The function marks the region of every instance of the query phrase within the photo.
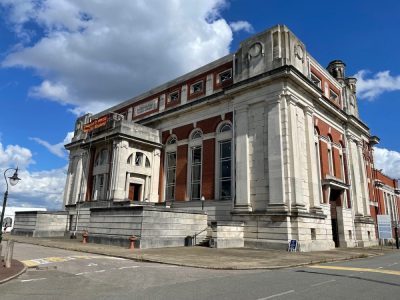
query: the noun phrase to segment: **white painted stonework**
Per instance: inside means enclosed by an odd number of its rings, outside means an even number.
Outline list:
[[[285,26],[279,25],[243,41],[235,54],[229,55],[151,91],[155,95],[162,95],[132,109],[136,102],[152,96],[149,92],[120,104],[94,116],[88,115],[78,119],[77,123],[87,124],[91,119],[110,114],[110,119],[105,127],[89,133],[82,132],[82,127],[76,129],[74,138],[67,148],[70,152],[70,162],[64,196],[64,204],[71,217],[70,230],[78,232],[90,227],[90,208],[157,204],[165,195],[165,181],[160,180],[160,169],[165,179],[165,159],[161,161],[166,145],[162,144],[161,132],[171,132],[176,128],[190,124],[196,124],[202,120],[231,113],[233,117],[233,127],[231,135],[233,143],[233,183],[231,200],[207,199],[205,206],[196,201],[177,201],[173,204],[177,209],[189,211],[204,210],[208,215],[208,223],[222,221],[213,236],[219,245],[231,245],[251,247],[268,247],[286,249],[288,241],[295,239],[299,241],[300,251],[311,251],[331,249],[335,247],[334,234],[340,247],[370,246],[376,244],[375,228],[370,215],[369,195],[361,145],[370,138],[369,128],[359,120],[353,79],[336,79],[310,56],[304,44]],[[343,135],[346,147],[343,151],[347,158],[348,183],[333,177],[322,178],[315,142],[314,122],[315,116]],[[325,98],[324,93],[310,81],[310,63],[336,87],[343,91],[343,108],[339,109]],[[230,87],[215,90],[213,68],[233,61],[233,78]],[[205,73],[204,101],[200,99],[192,100],[187,97],[189,87],[185,81]],[[352,206],[339,205],[333,212],[337,219],[333,219],[330,201],[323,201],[323,193],[330,195],[339,190],[344,200],[348,189]],[[180,104],[171,109],[166,105],[167,89],[180,83]],[[98,153],[102,148],[107,149],[108,159],[104,165],[96,164]],[[128,106],[127,120],[121,120],[112,112],[121,110]],[[215,133],[204,134],[203,140],[215,138]],[[190,144],[189,140],[179,140],[177,146]],[[337,220],[337,233],[333,232],[332,220]],[[145,116],[134,121],[139,113]],[[191,178],[186,178],[188,185]]]

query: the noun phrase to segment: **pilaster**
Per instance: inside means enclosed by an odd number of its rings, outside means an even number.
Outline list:
[[[281,108],[282,110],[281,96],[279,98],[270,102],[267,107],[268,139],[268,167],[269,177],[268,175],[269,183],[269,203],[267,209],[269,212],[282,211],[289,211],[285,200],[284,171],[283,147],[282,140],[283,139],[282,132],[282,127]]]
[[[234,206],[234,212],[247,212],[252,211],[250,200],[250,189],[249,166],[249,156],[248,133],[248,106],[246,105],[241,107],[240,107],[235,110],[235,139],[236,143],[235,147],[236,153],[235,157],[236,161],[236,192]]]

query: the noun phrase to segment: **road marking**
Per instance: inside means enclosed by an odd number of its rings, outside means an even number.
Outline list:
[[[333,282],[337,281],[333,279],[334,280],[330,280],[314,284],[310,285],[313,287],[318,286],[332,282]]]
[[[91,272],[82,272],[80,273],[79,273],[74,274],[78,276],[88,274]]]
[[[359,272],[366,272],[379,273],[391,275],[395,275],[400,276],[400,271],[390,270],[384,269],[380,269],[360,268],[351,267],[333,266],[329,266],[316,265],[312,266],[309,266],[309,268],[325,269],[332,270],[352,271]]]
[[[21,280],[21,282],[28,282],[37,281],[44,280],[47,278],[35,278],[37,279],[33,279]]]
[[[101,273],[106,271],[104,270],[98,270],[93,272],[97,273]]]
[[[277,297],[283,296],[284,295],[289,294],[294,292],[294,290],[291,290],[277,294],[272,295],[264,298],[260,298],[257,300],[264,300],[271,299]]]
[[[88,267],[97,266],[98,266],[98,264],[92,263],[91,263],[87,265]]]
[[[95,255],[97,256],[89,255],[75,255],[77,256],[59,257],[52,257],[40,258],[36,259],[24,260],[22,261],[28,268],[35,267],[40,265],[54,263],[61,262],[65,262],[78,259],[82,259],[86,260],[93,259],[105,259],[120,260],[124,260],[126,259],[115,257],[105,256],[101,256]]]
[[[396,262],[394,263],[393,263],[387,266],[390,266],[388,267],[393,266],[399,264]]]
[[[140,266],[129,266],[125,267],[122,267],[118,268],[119,270],[126,269],[134,268],[138,268]]]

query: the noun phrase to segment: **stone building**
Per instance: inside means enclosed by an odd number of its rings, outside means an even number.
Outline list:
[[[377,244],[374,219],[379,201],[375,186],[376,172],[373,167],[372,146],[379,141],[360,118],[357,103],[355,78],[346,77],[344,63],[339,60],[332,61],[325,70],[307,51],[306,46],[285,26],[279,25],[242,41],[237,51],[145,93],[94,115],[88,114],[77,119],[73,140],[65,146],[71,153],[64,198],[64,203],[69,215],[69,230],[80,232],[86,229],[99,237],[131,235],[131,231],[119,229],[116,223],[131,222],[127,215],[117,213],[132,207],[161,212],[189,212],[198,218],[206,216],[196,230],[205,224],[204,234],[220,245],[285,248],[291,239],[298,240],[301,252],[339,247],[367,246]],[[157,227],[168,227],[171,220],[155,216],[151,220]],[[398,201],[397,186],[393,186],[393,201]],[[154,231],[161,238],[166,232]]]

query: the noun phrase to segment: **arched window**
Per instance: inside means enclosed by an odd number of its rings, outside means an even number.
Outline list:
[[[233,190],[232,177],[233,172],[232,137],[232,126],[230,122],[223,122],[218,126],[216,139],[217,143],[217,147],[216,151],[217,157],[217,179],[218,181],[216,186],[217,190],[218,199],[225,200],[232,199]]]
[[[128,157],[127,162],[127,164],[132,164],[133,154],[132,154]]]
[[[108,150],[106,149],[102,149],[97,155],[95,162],[95,166],[99,166],[108,163]]]
[[[172,145],[177,143],[177,139],[176,136],[172,136],[169,138],[168,139],[166,144],[168,145]]]
[[[190,168],[189,170],[190,174],[189,173],[190,183],[189,187],[190,189],[189,194],[191,200],[200,200],[201,196],[201,189],[202,167],[202,137],[203,135],[201,129],[195,129],[190,136],[192,138],[189,142],[189,156],[190,160],[189,164]]]
[[[165,201],[174,201],[175,199],[176,174],[177,152],[177,137],[173,135],[168,138],[165,149],[165,153],[166,151],[164,166],[165,164]]]
[[[145,167],[148,168],[150,168],[150,160],[146,157],[145,163]]]
[[[191,139],[193,140],[202,138],[202,134],[201,130],[195,130],[191,135]]]
[[[220,127],[219,131],[220,133],[225,132],[227,132],[232,130],[232,125],[229,123],[223,123]]]
[[[144,154],[141,152],[136,152],[135,159],[135,165],[138,166],[143,166],[143,162]]]

